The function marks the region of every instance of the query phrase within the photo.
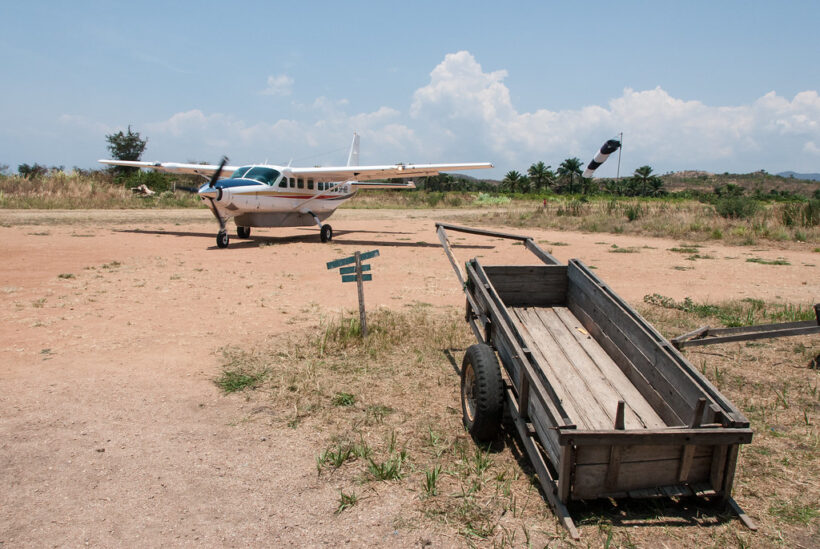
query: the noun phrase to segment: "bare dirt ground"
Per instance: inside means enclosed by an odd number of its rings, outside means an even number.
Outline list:
[[[215,224],[206,210],[182,211],[0,212],[0,525],[0,546],[157,545],[300,546],[346,545],[413,546],[426,538],[418,532],[397,529],[382,517],[403,504],[401,497],[389,496],[345,514],[334,515],[339,494],[315,474],[318,434],[246,421],[250,407],[241,398],[223,396],[212,382],[221,365],[220,349],[314,326],[318,318],[356,307],[355,285],[340,283],[338,272],[326,270],[325,262],[378,247],[381,255],[372,261],[374,280],[366,286],[366,306],[397,308],[412,300],[440,306],[461,306],[464,298],[436,238],[433,223],[465,212],[425,211],[343,210],[331,219],[336,234],[331,244],[320,244],[316,228],[259,229],[245,242],[234,237],[228,250],[215,248]],[[809,245],[784,249],[704,245],[697,253],[710,259],[687,260],[687,255],[670,251],[682,243],[670,240],[533,230],[525,231],[561,260],[580,258],[629,302],[638,302],[648,293],[713,301],[747,297],[807,305],[820,301],[820,255]],[[532,262],[522,247],[501,241],[461,236],[454,238],[460,260],[479,255],[489,264]],[[788,266],[746,262],[748,258],[788,261]],[[459,538],[432,537],[434,545],[460,544]],[[612,253],[625,247],[633,253]]]

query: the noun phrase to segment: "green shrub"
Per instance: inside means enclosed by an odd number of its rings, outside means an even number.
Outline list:
[[[760,206],[759,202],[751,198],[738,196],[717,199],[713,205],[718,214],[722,217],[730,219],[746,219],[750,218],[759,210]]]

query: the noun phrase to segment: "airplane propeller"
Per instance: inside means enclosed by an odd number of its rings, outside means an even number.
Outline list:
[[[223,156],[220,163],[218,168],[211,178],[208,187],[213,188],[215,184],[218,180],[225,165],[228,161],[228,158],[225,156]]]
[[[213,188],[218,181],[220,177],[222,171],[225,165],[229,160],[226,156],[223,156],[218,169],[214,173],[209,180],[208,185],[209,188]],[[177,186],[174,189],[191,193],[199,193],[199,187]],[[217,199],[221,198],[220,194]]]

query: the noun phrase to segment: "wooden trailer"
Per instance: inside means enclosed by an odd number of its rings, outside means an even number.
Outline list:
[[[465,425],[477,440],[493,439],[501,425],[501,413],[506,405],[551,506],[572,537],[579,538],[566,504],[573,500],[632,497],[701,496],[721,500],[733,510],[749,528],[757,529],[731,497],[739,446],[753,440],[747,418],[650,325],[577,259],[563,265],[527,237],[437,223],[437,234],[467,296],[466,319],[479,342],[468,349],[462,365],[462,406]],[[467,261],[464,274],[452,253],[447,230],[518,240],[541,261],[533,266],[484,266],[477,258]]]

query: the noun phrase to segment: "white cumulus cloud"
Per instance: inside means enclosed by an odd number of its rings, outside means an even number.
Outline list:
[[[690,168],[749,171],[763,167],[808,167],[800,153],[820,139],[820,100],[816,91],[803,91],[790,100],[771,92],[749,105],[711,106],[699,101],[676,98],[659,86],[648,90],[625,89],[621,96],[611,99],[607,105],[592,105],[557,111],[544,108],[529,112],[518,112],[511,101],[509,90],[504,83],[506,71],[485,71],[469,51],[448,54],[430,74],[430,82],[414,92],[410,113],[419,132],[443,142],[453,148],[480,151],[519,169],[540,158],[554,165],[569,156],[578,156],[584,161],[591,158],[604,140],[624,131],[624,152],[635,165],[655,164],[663,170]]]
[[[282,96],[290,95],[292,91],[292,87],[294,83],[294,79],[286,74],[268,76],[266,88],[261,92],[263,95]]]
[[[790,99],[772,91],[748,104],[710,105],[702,101],[675,97],[661,86],[643,90],[626,89],[602,105],[584,105],[573,109],[551,110],[549,106],[521,113],[512,102],[504,70],[485,70],[470,52],[462,51],[447,55],[429,74],[429,81],[414,91],[410,104],[384,105],[361,112],[350,112],[350,104],[345,98],[305,98],[293,103],[290,118],[246,121],[227,113],[208,113],[196,108],[174,114],[168,119],[140,126],[150,138],[152,157],[161,152],[162,159],[216,158],[227,153],[237,162],[261,161],[286,162],[292,157],[326,165],[342,161],[354,130],[362,136],[362,163],[493,161],[498,168],[486,175],[500,178],[508,169],[525,170],[531,163],[541,160],[556,167],[566,157],[578,156],[586,164],[605,140],[624,132],[622,174],[648,163],[658,172],[686,169],[745,172],[759,169],[816,172],[820,145],[820,97],[815,90],[802,91]],[[270,93],[285,93],[294,81],[287,75],[268,77]],[[96,122],[64,115],[63,125],[93,126]],[[611,160],[596,173],[600,176],[615,175],[615,164]],[[334,157],[320,156],[324,152],[344,149]]]

